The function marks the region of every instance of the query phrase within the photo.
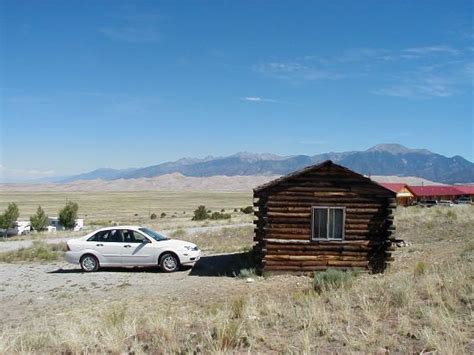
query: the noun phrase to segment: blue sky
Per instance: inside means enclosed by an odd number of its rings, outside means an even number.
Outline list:
[[[375,144],[396,142],[415,148],[426,148],[448,156],[461,155],[473,162],[473,79],[474,63],[473,6],[471,1],[115,1],[42,1],[0,0],[0,85],[1,175],[4,180],[76,173],[103,167],[123,168],[144,166],[188,156],[227,155],[240,151],[269,152],[283,155],[366,149]]]

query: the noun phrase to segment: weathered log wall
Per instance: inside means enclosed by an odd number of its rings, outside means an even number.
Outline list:
[[[360,268],[374,272],[382,272],[391,258],[391,234],[394,229],[392,211],[396,207],[395,194],[364,178],[333,165],[328,166],[281,182],[275,186],[255,192],[254,197],[255,214],[257,218],[254,222],[255,226],[255,249],[261,257],[261,267],[263,271],[281,271],[304,272],[334,268]],[[344,241],[311,241],[312,207],[318,207],[345,207]]]

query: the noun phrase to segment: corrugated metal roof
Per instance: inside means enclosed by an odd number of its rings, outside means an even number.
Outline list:
[[[462,192],[463,194],[468,195],[474,195],[474,185],[455,185],[454,187],[458,190]]]
[[[409,184],[408,188],[414,195],[419,197],[428,196],[460,196],[464,194],[462,191],[453,186],[432,185],[428,186],[410,186]]]

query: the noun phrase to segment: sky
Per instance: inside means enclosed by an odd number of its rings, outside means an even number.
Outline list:
[[[472,1],[150,1],[87,0],[49,1],[0,0],[0,180],[23,180],[80,173],[101,167],[120,168],[147,166],[186,157],[225,156],[241,151],[287,155],[302,154],[311,155],[331,151],[364,150],[380,143],[398,143],[414,148],[424,148],[448,156],[460,155],[474,162],[473,102],[474,42]]]

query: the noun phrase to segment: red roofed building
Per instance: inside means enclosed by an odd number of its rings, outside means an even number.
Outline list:
[[[462,192],[464,196],[468,196],[470,197],[474,196],[474,185],[455,185],[454,187],[458,190]]]
[[[408,189],[414,196],[415,201],[430,200],[449,200],[453,201],[457,198],[466,195],[456,187],[447,185],[431,185],[429,186],[407,186]]]
[[[414,196],[411,191],[407,188],[407,184],[403,183],[378,183],[381,185],[397,194],[396,197],[397,203],[398,205],[407,206],[411,205],[413,200]]]

